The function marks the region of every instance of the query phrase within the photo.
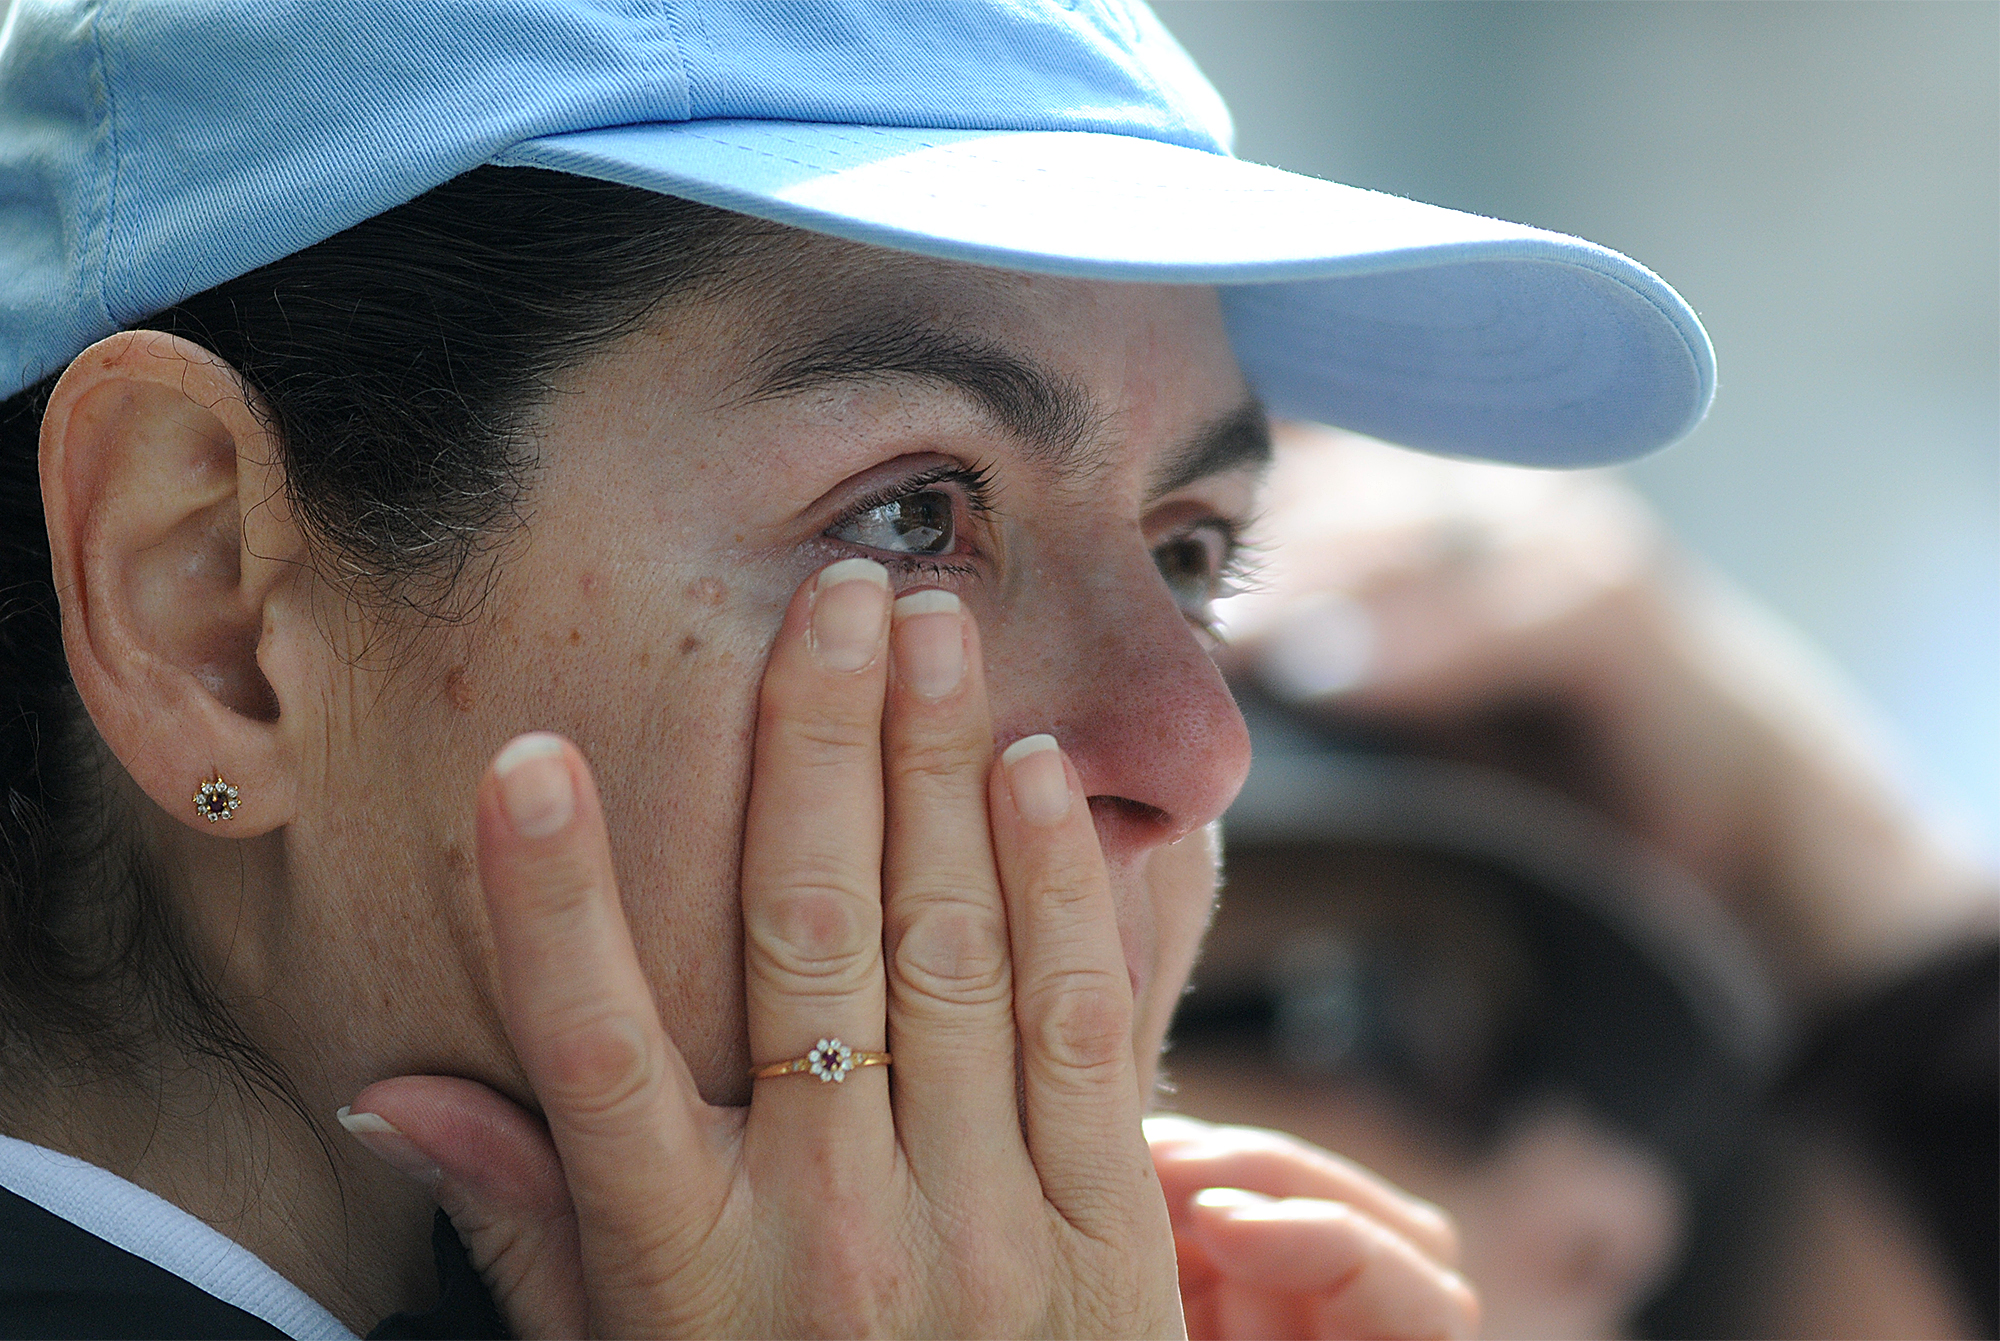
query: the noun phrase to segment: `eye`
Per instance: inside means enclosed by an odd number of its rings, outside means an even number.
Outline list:
[[[1207,520],[1167,538],[1153,549],[1154,561],[1183,615],[1204,629],[1213,622],[1213,603],[1229,593],[1229,579],[1237,557],[1238,542],[1233,526],[1218,520]]]
[[[923,489],[863,508],[828,531],[829,536],[886,553],[934,556],[950,554],[955,548],[954,499],[947,492],[937,489]]]
[[[825,531],[826,537],[875,551],[891,561],[901,559],[907,564],[931,565],[954,556],[969,557],[978,539],[971,520],[990,514],[993,490],[990,467],[953,462],[933,466],[850,503],[847,513]]]

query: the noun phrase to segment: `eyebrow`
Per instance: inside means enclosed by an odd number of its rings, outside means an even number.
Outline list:
[[[953,389],[977,404],[1001,427],[1026,444],[1037,461],[1066,473],[1090,474],[1102,464],[1101,450],[1092,443],[1105,416],[1085,389],[1043,365],[991,344],[916,321],[899,320],[844,327],[765,352],[751,388],[738,402],[746,404],[789,398],[840,385],[912,381]],[[1197,432],[1159,468],[1148,492],[1155,499],[1210,476],[1238,469],[1264,467],[1272,458],[1271,430],[1264,407],[1253,395]]]
[[[1085,390],[1043,366],[995,346],[917,322],[899,321],[846,328],[819,335],[800,345],[775,349],[765,355],[763,369],[743,403],[783,399],[838,385],[914,381],[954,389],[980,406],[996,423],[1029,446],[1036,457],[1053,466],[1073,470],[1093,465],[1086,445],[1104,417]]]
[[[1158,499],[1205,478],[1240,469],[1262,470],[1273,460],[1273,445],[1269,417],[1261,402],[1252,395],[1232,410],[1207,425],[1159,467],[1148,496]]]

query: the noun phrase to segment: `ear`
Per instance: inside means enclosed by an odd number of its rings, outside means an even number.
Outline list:
[[[60,378],[45,413],[40,440],[41,481],[67,659],[78,692],[100,734],[142,789],[169,815],[212,836],[253,837],[291,821],[298,793],[293,753],[279,724],[288,706],[264,664],[300,603],[290,598],[310,576],[303,539],[287,507],[277,439],[244,381],[227,363],[188,341],[159,332],[136,331],[110,336],[79,355]],[[239,806],[225,823],[206,819],[195,807],[199,784],[217,775],[238,788]]]

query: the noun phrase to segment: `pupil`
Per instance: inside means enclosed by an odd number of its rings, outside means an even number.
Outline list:
[[[902,554],[946,554],[954,548],[954,498],[949,492],[928,488],[868,508],[831,534],[850,542],[889,553]]]
[[[933,552],[949,544],[951,536],[951,499],[941,492],[926,491],[898,500],[889,506],[894,519],[892,524],[896,533],[912,551]]]
[[[1163,577],[1183,608],[1201,609],[1211,596],[1206,546],[1191,538],[1181,538],[1160,547],[1156,555],[1156,563]]]

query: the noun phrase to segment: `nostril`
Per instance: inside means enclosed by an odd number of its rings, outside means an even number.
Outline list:
[[[1108,829],[1121,828],[1137,830],[1150,838],[1159,835],[1172,835],[1175,824],[1172,816],[1163,809],[1125,797],[1110,795],[1094,795],[1087,798],[1093,817],[1099,828],[1101,837],[1106,837]]]

